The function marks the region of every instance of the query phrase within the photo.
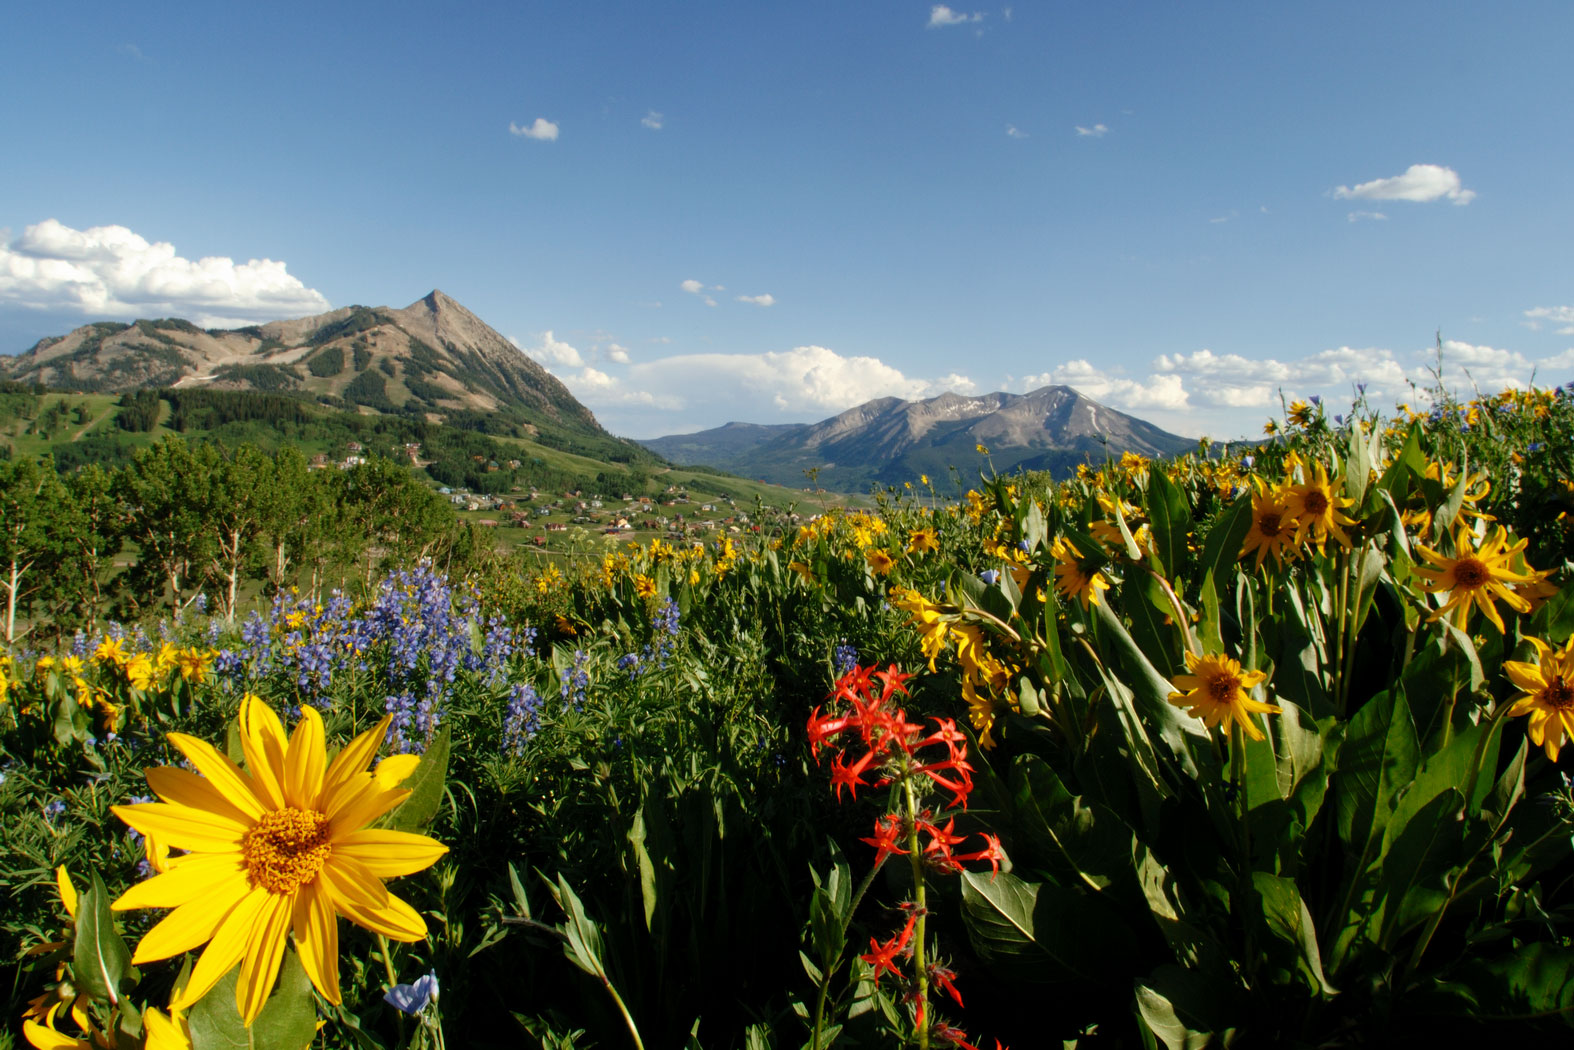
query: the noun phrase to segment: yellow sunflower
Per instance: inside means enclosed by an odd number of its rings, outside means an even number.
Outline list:
[[[942,616],[939,606],[925,599],[917,590],[909,588],[893,588],[890,598],[893,607],[909,612],[910,624],[918,629],[921,635],[921,651],[928,660],[931,672],[935,671],[935,662],[939,654],[946,648],[949,629],[949,623]]]
[[[655,599],[657,592],[655,580],[643,574],[635,574],[634,583],[636,595],[642,599]]]
[[[936,530],[932,528],[923,528],[911,532],[907,549],[908,553],[924,553],[939,551],[939,544]]]
[[[1310,425],[1314,417],[1314,409],[1304,401],[1296,400],[1291,403],[1288,410],[1288,420],[1293,426],[1306,427]]]
[[[1574,637],[1560,650],[1555,650],[1541,639],[1526,637],[1537,652],[1537,664],[1506,660],[1504,669],[1511,681],[1522,691],[1508,712],[1510,716],[1529,715],[1528,734],[1533,744],[1543,747],[1548,758],[1555,762],[1565,739],[1574,738]]]
[[[1315,473],[1306,483],[1289,486],[1285,496],[1286,504],[1295,521],[1297,544],[1310,535],[1321,553],[1330,535],[1348,549],[1352,541],[1341,526],[1354,525],[1355,521],[1344,514],[1341,509],[1353,505],[1354,500],[1336,495],[1323,463],[1315,464]]]
[[[1081,561],[1082,556],[1076,547],[1064,537],[1058,537],[1051,548],[1051,554],[1057,559],[1053,570],[1056,591],[1064,597],[1077,597],[1085,610],[1099,601],[1099,592],[1109,588],[1109,582],[1098,571],[1088,572]]]
[[[1270,487],[1259,481],[1251,494],[1252,506],[1252,523],[1238,556],[1244,558],[1256,550],[1256,568],[1261,568],[1266,557],[1271,553],[1277,564],[1282,565],[1295,548],[1297,536],[1295,516],[1291,512],[1286,493],[1280,487]]]
[[[870,548],[865,555],[865,559],[871,571],[877,575],[886,575],[891,571],[895,563],[891,555],[879,548]]]
[[[1468,527],[1460,526],[1456,535],[1457,558],[1448,558],[1418,543],[1415,549],[1436,568],[1416,567],[1421,587],[1431,593],[1448,592],[1449,598],[1429,618],[1429,622],[1440,619],[1452,610],[1455,626],[1462,630],[1466,628],[1472,601],[1502,633],[1507,629],[1494,604],[1494,597],[1502,599],[1510,608],[1522,613],[1529,611],[1531,603],[1505,585],[1535,582],[1535,574],[1517,572],[1511,566],[1514,559],[1525,548],[1527,541],[1522,539],[1511,547],[1507,545],[1507,531],[1500,526],[1477,550],[1472,543],[1473,535]]]
[[[1173,681],[1178,691],[1170,693],[1167,700],[1175,706],[1188,707],[1190,716],[1202,718],[1209,729],[1233,721],[1252,739],[1261,740],[1265,736],[1250,716],[1254,713],[1276,714],[1281,710],[1274,705],[1252,700],[1247,692],[1266,678],[1265,672],[1244,671],[1238,662],[1231,658],[1215,655],[1198,656],[1187,650],[1184,661],[1189,674],[1177,676]]]
[[[382,936],[413,942],[426,936],[426,923],[410,905],[388,891],[381,880],[425,870],[448,850],[427,836],[367,826],[409,796],[398,787],[420,761],[414,756],[393,756],[366,771],[392,720],[388,718],[353,740],[327,764],[323,723],[316,710],[303,706],[301,720],[288,739],[276,714],[255,698],[243,704],[238,723],[247,772],[203,740],[174,732],[167,737],[196,770],[156,766],[145,771],[149,786],[162,802],[112,807],[126,824],[188,853],[169,859],[168,870],[133,887],[112,904],[113,909],[174,908],[141,939],[132,962],[139,964],[173,957],[207,943],[184,989],[178,990],[170,1006],[182,1010],[203,997],[238,962],[237,1007],[248,1025],[258,1016],[275,981],[290,931],[304,969],[319,992],[330,1002],[339,1003],[337,914]]]

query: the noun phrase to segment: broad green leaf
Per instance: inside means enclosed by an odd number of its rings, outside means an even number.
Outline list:
[[[1012,785],[1017,816],[1026,841],[1025,850],[1040,857],[1069,880],[1078,878],[1091,889],[1101,890],[1130,872],[1134,839],[1132,831],[1111,809],[1072,795],[1049,765],[1040,757],[1030,754],[1018,757],[1012,768]]]
[[[564,955],[586,973],[604,979],[606,975],[604,963],[604,946],[599,928],[587,915],[580,900],[563,876],[559,874],[553,894],[564,911],[566,916],[562,929],[567,939],[564,948]]]
[[[1139,1024],[1168,1050],[1199,1050],[1214,1043],[1215,1038],[1205,1017],[1219,1012],[1224,993],[1203,974],[1168,963],[1135,984],[1135,1008]]]
[[[1460,857],[1464,798],[1458,789],[1450,787],[1436,795],[1404,823],[1403,830],[1384,844],[1371,921],[1365,928],[1381,950],[1395,950],[1397,938],[1427,919],[1447,900],[1447,890],[1442,875],[1464,858]]]
[[[1314,992],[1330,995],[1336,993],[1324,974],[1316,930],[1309,911],[1294,880],[1262,872],[1252,872],[1252,885],[1262,910],[1261,916],[1268,931],[1285,944],[1294,949],[1297,968]]]
[[[963,914],[975,952],[1009,979],[1031,983],[1082,979],[1115,973],[1128,964],[1136,945],[1116,910],[1100,905],[1100,897],[1050,884],[1027,883],[1011,873],[984,874],[965,871],[960,874]]]
[[[1400,794],[1413,781],[1419,762],[1419,747],[1403,687],[1397,687],[1373,697],[1349,720],[1334,779],[1339,835],[1348,846],[1361,854],[1371,840],[1379,840]]]
[[[1473,1021],[1482,1022],[1516,1020],[1561,1016],[1567,1021],[1574,1017],[1574,949],[1543,942],[1533,942],[1492,958],[1474,954],[1448,974],[1446,990],[1452,993],[1453,1002]]]
[[[188,1016],[194,1050],[295,1050],[309,1046],[316,1036],[317,1026],[316,1002],[310,981],[294,952],[286,950],[277,987],[251,1026],[246,1026],[235,1003],[239,966],[233,969],[193,1006]]]
[[[1186,561],[1187,537],[1193,524],[1191,511],[1184,494],[1167,476],[1162,468],[1156,466],[1149,470],[1149,482],[1147,492],[1147,509],[1160,571],[1176,582]]]
[[[1239,496],[1217,519],[1204,544],[1201,570],[1206,574],[1211,573],[1216,580],[1229,579],[1252,523],[1250,492],[1246,492]]]
[[[415,770],[402,786],[411,791],[411,795],[389,815],[387,826],[397,830],[416,832],[427,826],[435,816],[444,796],[450,753],[450,735],[448,725],[443,725],[438,730]]]
[[[91,883],[79,896],[74,927],[73,954],[73,969],[76,981],[81,990],[92,997],[116,1004],[120,998],[122,981],[135,977],[137,972],[130,964],[131,954],[126,944],[114,927],[109,896],[99,873],[95,870],[91,872]]]

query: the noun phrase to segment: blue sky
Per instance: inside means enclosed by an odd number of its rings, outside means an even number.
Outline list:
[[[1574,380],[1574,142],[1566,132],[1574,91],[1566,66],[1574,4],[1019,2],[1007,7],[862,0],[839,3],[587,3],[425,5],[34,4],[7,16],[10,43],[0,74],[0,353],[91,320],[177,315],[215,326],[302,315],[351,304],[403,306],[440,287],[549,367],[615,432],[642,438],[721,424],[821,419],[872,397],[1020,391],[1057,381],[1186,435],[1255,435],[1283,394],[1346,401],[1359,380],[1381,404],[1412,400],[1442,332],[1446,380],[1464,388]]]

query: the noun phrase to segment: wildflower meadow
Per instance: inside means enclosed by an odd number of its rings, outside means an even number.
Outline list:
[[[1259,441],[1153,462],[1134,455],[1086,465],[1072,478],[988,473],[947,492],[921,477],[860,509],[802,504],[792,532],[611,545],[591,557],[536,564],[475,557],[444,571],[415,544],[361,561],[345,588],[278,573],[254,601],[217,573],[210,601],[128,603],[125,623],[94,611],[53,632],[20,633],[0,660],[0,863],[11,992],[0,1045],[45,1047],[622,1047],[655,1048],[1348,1046],[1480,1037],[1561,1038],[1574,1015],[1574,678],[1574,390],[1525,390],[1412,412],[1294,402]]]

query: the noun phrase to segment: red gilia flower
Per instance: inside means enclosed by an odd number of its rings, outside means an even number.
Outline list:
[[[937,1022],[930,1030],[931,1037],[936,1045],[960,1047],[964,1050],[980,1050],[977,1046],[967,1041],[966,1033],[945,1022]],[[999,1043],[997,1039],[997,1050],[1000,1050]]]
[[[960,1008],[964,1006],[962,998],[954,983],[956,975],[955,971],[937,964],[930,967],[930,976],[935,985],[948,993]]]
[[[956,855],[954,859],[959,862],[981,860],[988,860],[992,869],[992,878],[999,873],[1001,861],[1008,860],[1002,849],[998,836],[990,833],[980,833],[986,843],[986,848],[974,853]]]
[[[902,976],[894,963],[895,958],[904,953],[914,931],[917,916],[915,912],[910,912],[907,922],[902,931],[883,945],[871,937],[871,952],[859,957],[865,962],[875,967],[873,978],[878,979],[882,973],[888,971],[897,976]]]
[[[850,766],[843,761],[844,755],[838,754],[832,758],[831,775],[831,783],[839,802],[841,788],[845,785],[851,790],[852,796],[855,800],[858,786],[868,786],[862,778],[862,773],[870,765],[875,753],[871,751],[866,753]]]
[[[848,716],[822,716],[817,706],[808,721],[807,730],[812,754],[818,762],[818,751],[825,742],[851,727],[852,719]]]
[[[954,816],[943,829],[921,817],[917,825],[920,831],[929,836],[929,841],[924,849],[924,854],[940,871],[959,871],[959,866],[952,854],[951,847],[964,841],[966,836],[953,834]]]
[[[890,854],[907,854],[908,850],[901,847],[899,837],[902,831],[902,821],[896,814],[890,813],[881,817],[875,824],[875,837],[860,839],[865,843],[875,847],[877,851],[875,861],[876,867]]]

